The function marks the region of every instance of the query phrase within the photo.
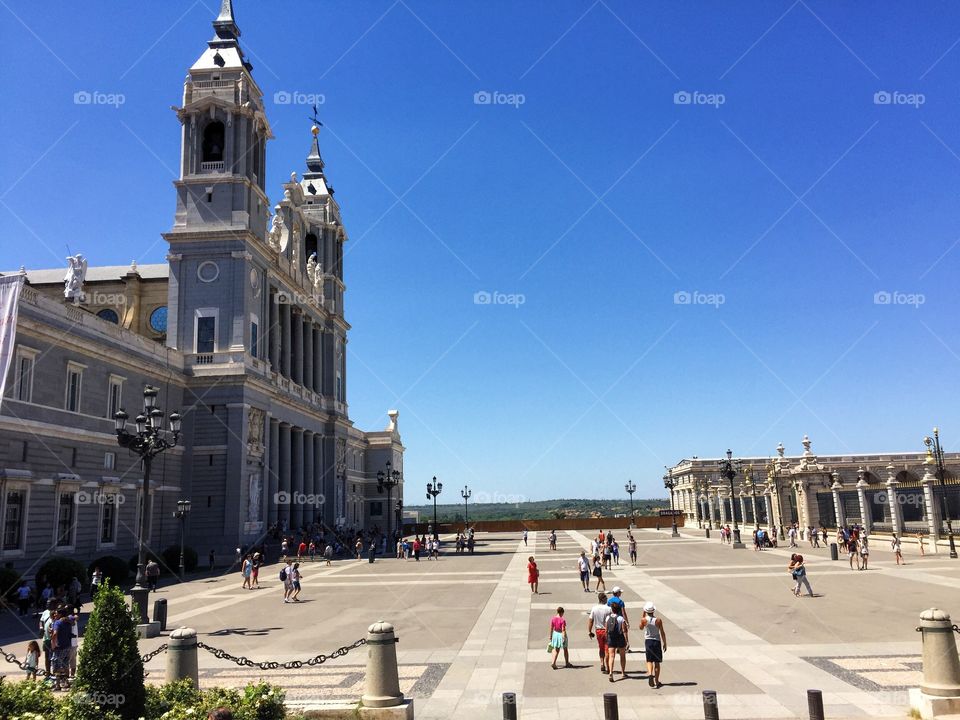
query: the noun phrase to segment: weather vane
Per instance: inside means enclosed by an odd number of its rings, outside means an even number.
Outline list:
[[[313,123],[315,125],[319,127],[324,124],[319,120],[318,115],[318,109],[316,104],[313,104],[312,109],[312,115],[308,117]]]

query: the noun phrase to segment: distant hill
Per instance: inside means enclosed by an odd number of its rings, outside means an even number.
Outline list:
[[[630,516],[630,501],[625,500],[556,499],[552,500],[511,503],[469,503],[469,513],[470,520],[495,520],[604,517]],[[635,516],[655,515],[659,509],[669,508],[669,499],[635,499],[633,503]],[[463,522],[464,504],[442,504],[438,502],[437,509],[438,522]],[[419,511],[421,522],[431,522],[433,515],[433,503],[420,505],[404,505],[404,511]]]

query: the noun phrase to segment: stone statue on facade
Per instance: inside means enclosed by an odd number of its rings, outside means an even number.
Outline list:
[[[284,231],[284,225],[282,217],[278,212],[272,218],[270,230],[268,232],[268,243],[271,249],[279,253],[281,249],[281,241]]]
[[[292,236],[291,264],[294,269],[299,270],[300,250],[300,234],[299,227],[294,225]]]
[[[84,301],[85,297],[83,286],[88,266],[88,263],[82,254],[78,254],[67,258],[68,264],[68,268],[64,280],[65,287],[64,292],[64,298],[73,300],[75,304]]]
[[[387,432],[396,433],[398,432],[398,417],[399,413],[398,410],[393,409],[388,411],[387,416],[388,414],[389,421],[388,425],[386,429]]]
[[[264,439],[264,412],[261,408],[250,407],[248,413],[247,451],[249,455],[257,457],[262,457],[264,450],[263,437]]]
[[[306,265],[306,271],[309,282],[308,284],[312,286],[317,266],[317,258],[316,253],[312,253],[308,259]]]

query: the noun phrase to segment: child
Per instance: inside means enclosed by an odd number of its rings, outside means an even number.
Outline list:
[[[538,594],[539,569],[533,555],[528,558],[528,583],[533,594]]]
[[[28,645],[26,655],[24,660],[24,664],[28,680],[36,680],[40,653],[40,649],[39,644],[35,641],[31,641]]]
[[[902,548],[901,541],[895,533],[892,538],[891,544],[891,548],[894,553],[897,565],[905,564],[902,557]]]
[[[551,620],[550,626],[551,632],[551,637],[550,646],[553,652],[551,668],[557,670],[557,662],[561,649],[563,650],[565,662],[565,667],[570,667],[569,658],[567,633],[566,622],[564,618],[564,607],[557,607],[557,613]]]

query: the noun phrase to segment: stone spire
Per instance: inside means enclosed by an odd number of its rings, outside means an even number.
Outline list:
[[[241,33],[235,21],[233,13],[232,0],[222,0],[221,5],[220,13],[213,23],[213,26],[217,37],[222,40],[231,40],[235,41],[240,37]]]
[[[319,128],[318,124],[314,124],[311,129],[312,136],[312,142],[310,152],[306,159],[306,165],[309,171],[302,176],[306,179],[321,178],[323,177],[324,162],[320,154],[318,139],[319,132]]]

